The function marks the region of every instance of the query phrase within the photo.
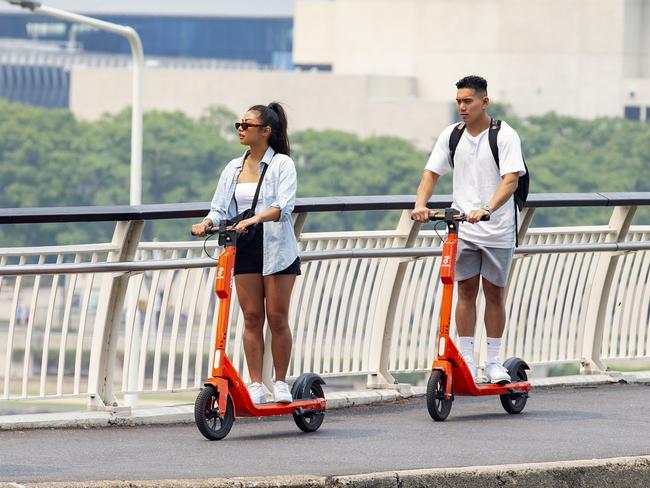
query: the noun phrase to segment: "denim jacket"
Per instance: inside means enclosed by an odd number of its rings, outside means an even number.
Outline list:
[[[260,162],[260,175],[264,164],[269,164],[260,189],[260,194],[256,210],[257,215],[272,207],[280,209],[281,213],[278,222],[263,222],[263,276],[270,275],[283,270],[293,263],[298,256],[298,247],[291,215],[294,208],[297,188],[297,177],[293,160],[288,156],[280,153],[276,154],[270,146]],[[238,177],[241,172],[245,155],[229,162],[221,173],[211,204],[211,209],[206,218],[211,219],[214,225],[218,225],[220,220],[233,218],[238,212],[234,196]],[[240,212],[246,209],[239,209]]]

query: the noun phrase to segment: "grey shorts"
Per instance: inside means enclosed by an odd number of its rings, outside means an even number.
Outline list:
[[[455,281],[463,281],[479,274],[491,283],[499,287],[505,287],[512,263],[514,248],[504,248],[484,247],[459,238],[458,242],[455,275]]]

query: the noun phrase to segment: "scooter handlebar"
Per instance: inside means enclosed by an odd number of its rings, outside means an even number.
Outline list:
[[[435,212],[430,214],[429,215],[429,221],[445,221],[445,214],[440,212]],[[459,213],[452,216],[455,221],[463,222],[467,222],[467,216],[463,213]],[[481,217],[480,221],[490,221],[490,214]]]
[[[429,221],[436,221],[445,220],[445,214],[441,212],[434,212],[429,214]],[[454,215],[454,220],[458,222],[467,222],[467,216],[463,213],[458,213]],[[490,220],[490,215],[484,215],[481,219],[482,222],[486,222]],[[410,220],[414,220],[412,215]]]
[[[219,227],[206,226],[204,229],[205,234],[209,235],[218,234],[219,230]],[[191,230],[191,235],[195,237],[199,237],[200,236],[192,231]]]

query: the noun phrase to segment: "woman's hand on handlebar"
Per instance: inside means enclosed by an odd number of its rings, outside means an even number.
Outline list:
[[[199,237],[203,237],[207,236],[206,229],[212,227],[213,224],[211,220],[207,219],[201,222],[202,223],[193,224],[191,230],[192,235],[194,235]]]
[[[247,232],[247,228],[253,225],[260,223],[259,217],[258,216],[254,216],[250,218],[240,221],[234,228],[235,231],[239,234],[244,234]]]
[[[469,212],[466,217],[466,221],[470,223],[476,223],[480,221],[483,217],[490,216],[490,212],[484,209],[474,209]]]
[[[416,206],[413,210],[411,214],[411,218],[415,221],[423,223],[429,223],[429,216],[431,212],[430,208],[424,207],[418,207]]]

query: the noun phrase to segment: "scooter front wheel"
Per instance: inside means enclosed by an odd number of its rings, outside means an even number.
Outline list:
[[[195,404],[195,422],[200,432],[209,440],[220,440],[227,436],[231,429],[234,421],[234,409],[231,397],[228,395],[226,411],[223,415],[219,416],[218,407],[219,393],[215,387],[211,385],[203,388],[197,397]]]
[[[527,402],[528,394],[525,392],[515,392],[508,394],[500,395],[500,400],[504,409],[511,414],[519,414],[524,408]],[[523,382],[527,381],[527,376],[526,369],[528,369],[527,364],[518,358],[509,358],[504,364],[510,375],[512,382]]]
[[[320,398],[324,398],[324,394],[322,386],[324,382],[321,377],[313,373],[305,373],[297,379],[292,388],[292,396],[294,400],[307,400]],[[293,413],[293,417],[296,424],[303,432],[314,432],[320,427],[324,420],[325,413],[323,410],[319,411],[305,411],[301,409],[297,409]]]
[[[453,397],[448,399],[446,397],[446,385],[447,379],[445,374],[440,370],[433,370],[428,381],[426,396],[427,408],[432,419],[436,421],[444,421],[448,416],[452,407]]]

